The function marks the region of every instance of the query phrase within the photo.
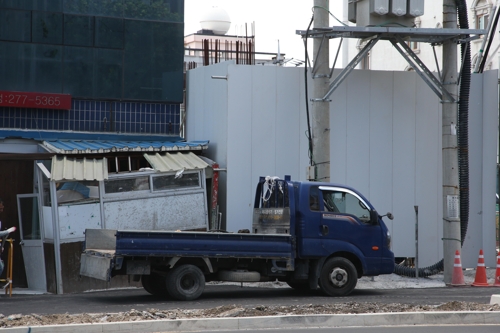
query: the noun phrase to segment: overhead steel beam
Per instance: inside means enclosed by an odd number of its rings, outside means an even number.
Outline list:
[[[433,45],[439,45],[445,42],[462,43],[469,41],[478,39],[487,32],[483,29],[462,29],[446,28],[442,29],[422,28],[382,27],[364,27],[342,26],[332,26],[334,27],[318,28],[306,31],[298,30],[295,32],[303,37],[314,38],[322,38],[322,45],[326,39],[339,38],[349,38],[370,39],[365,46],[330,84],[327,94],[322,98],[318,98],[313,101],[326,101],[329,97],[368,53],[379,40],[386,40],[391,42],[396,49],[405,59],[416,72],[437,95],[444,102],[454,102],[456,101],[443,86],[441,82],[441,72],[438,80],[406,43],[406,41],[421,42],[425,42]],[[316,61],[313,70],[313,79],[316,71]],[[330,77],[332,76],[334,68],[331,68]]]
[[[298,29],[295,33],[305,38],[306,32],[309,38],[323,38],[324,35],[327,38],[354,38],[365,39],[375,35],[380,35],[382,40],[389,40],[397,35],[405,37],[412,41],[430,43],[441,44],[446,41],[463,42],[470,40],[475,40],[486,34],[486,29],[449,29],[419,28],[387,27],[364,27],[342,26],[335,26],[331,27],[314,29],[307,31]]]
[[[433,74],[418,57],[402,38],[401,36],[396,36],[390,41],[393,45],[398,51],[407,61],[410,65],[417,73],[437,95],[443,102],[443,96],[441,92],[443,92],[448,100],[447,102],[455,102],[455,99],[449,94],[447,90],[443,88],[443,85]],[[400,45],[403,49],[399,48]]]
[[[359,63],[368,53],[380,39],[380,36],[376,36],[375,38],[369,40],[365,46],[341,72],[330,85],[327,94],[320,100],[326,101],[330,95],[334,92],[343,81],[355,68]]]

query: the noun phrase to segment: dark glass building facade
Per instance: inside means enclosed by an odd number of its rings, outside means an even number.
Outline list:
[[[0,91],[36,92],[69,94],[73,97],[72,110],[43,110],[16,108],[0,106],[0,127],[9,128],[91,131],[110,131],[130,133],[175,134],[179,132],[179,111],[183,98],[183,56],[184,0],[0,0]]]

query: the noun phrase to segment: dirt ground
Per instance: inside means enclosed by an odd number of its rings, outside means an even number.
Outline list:
[[[98,313],[43,315],[32,314],[28,315],[15,315],[5,316],[0,313],[0,328],[23,326],[56,325],[63,324],[98,323],[169,319],[218,318],[283,315],[336,314],[382,313],[399,312],[449,311],[500,311],[500,305],[495,305],[461,302],[451,302],[434,306],[426,305],[386,304],[349,302],[340,304],[313,304],[290,306],[261,306],[246,308],[236,305],[221,306],[212,309],[166,310],[149,309],[145,311],[132,310],[127,312],[113,313]]]

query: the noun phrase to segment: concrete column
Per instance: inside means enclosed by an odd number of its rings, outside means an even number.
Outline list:
[[[312,86],[313,90],[312,97],[313,100],[311,110],[311,124],[313,147],[313,164],[315,167],[315,180],[329,182],[330,180],[330,126],[329,105],[329,101],[318,101],[325,96],[329,88],[329,39],[323,40],[323,45],[320,50],[322,38],[315,38],[313,42],[313,52],[315,63],[313,67],[317,68],[312,81]],[[314,0],[314,19],[313,28],[323,28],[329,26],[329,0]]]
[[[443,93],[442,116],[442,152],[443,174],[443,232],[444,266],[444,281],[447,285],[451,283],[454,264],[455,251],[460,249],[461,244],[460,237],[460,220],[458,203],[459,193],[458,160],[457,135],[458,106],[456,102],[447,101]],[[457,63],[457,44],[448,40],[443,45],[443,73],[444,87],[458,102],[458,87],[457,82],[458,78]],[[443,0],[443,28],[457,29],[457,9],[455,0]]]

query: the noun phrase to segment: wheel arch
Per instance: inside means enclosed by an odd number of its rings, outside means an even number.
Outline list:
[[[180,265],[189,264],[196,266],[202,270],[202,271],[205,275],[211,273],[213,273],[213,267],[209,258],[197,257],[182,257],[175,261],[175,263],[169,268],[172,269]]]
[[[333,253],[331,255],[326,258],[326,260],[327,260],[334,257],[341,257],[349,260],[355,267],[357,272],[358,278],[358,279],[362,277],[363,275],[364,270],[362,262],[357,255],[351,252],[344,251],[341,251]]]

